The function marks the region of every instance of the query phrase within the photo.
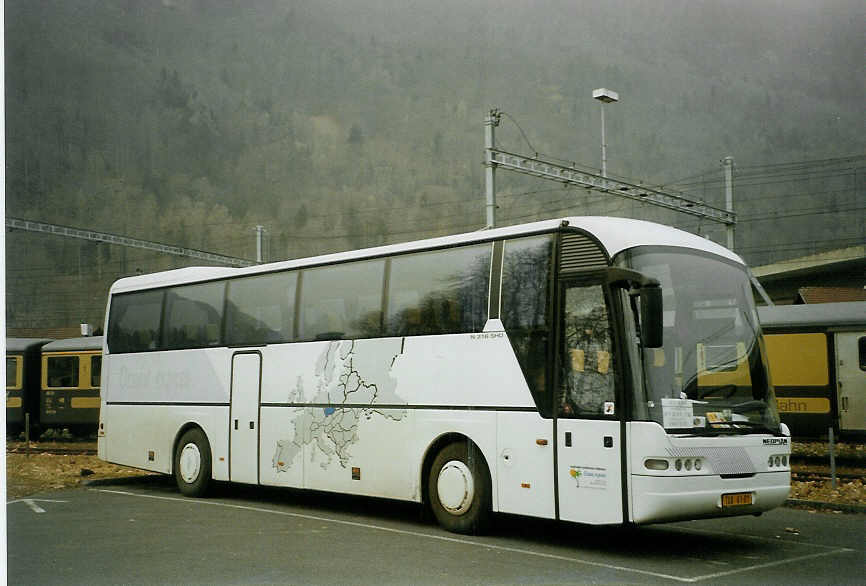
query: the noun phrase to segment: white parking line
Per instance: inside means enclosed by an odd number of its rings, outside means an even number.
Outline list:
[[[12,501],[6,502],[7,506],[15,503],[22,502],[26,505],[35,513],[46,513],[45,509],[36,504],[35,501],[46,502],[56,502],[63,503],[68,502],[63,500],[39,499],[17,499]]]
[[[89,489],[96,492],[190,504],[206,505],[278,515],[368,529],[483,548],[490,550],[507,552],[547,559],[551,559],[590,566],[688,583],[711,579],[817,557],[849,552],[853,550],[843,548],[745,567],[717,573],[693,577],[685,577],[617,565],[591,561],[572,557],[534,551],[518,548],[489,544],[456,537],[437,535],[358,522],[251,506],[204,500],[144,494],[126,491],[102,489]],[[806,544],[797,543],[802,546]]]
[[[724,531],[703,529],[689,527],[685,527],[681,525],[671,525],[681,531],[710,535],[728,536],[742,539],[742,538],[773,543],[785,543],[803,546],[822,548],[835,551],[850,552],[854,550],[819,544],[808,543],[808,544],[802,542],[789,539],[775,538]]]
[[[844,548],[840,548],[835,550],[820,552],[761,564],[710,574],[694,577],[691,581],[697,582],[698,581],[712,579],[750,571],[763,569],[785,564],[789,564],[809,559],[842,553],[853,552],[854,550]]]

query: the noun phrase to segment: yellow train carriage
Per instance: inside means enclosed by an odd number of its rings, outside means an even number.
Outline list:
[[[801,437],[824,436],[830,427],[844,435],[866,435],[866,302],[844,302],[838,303],[765,307],[758,308],[766,346],[772,382],[775,388],[779,411],[782,421],[789,425],[793,435]]]
[[[42,347],[40,408],[40,419],[43,427],[68,428],[72,431],[82,433],[96,429],[99,418],[102,351],[102,336],[91,336],[56,341]]]
[[[16,436],[23,430],[28,413],[34,430],[38,426],[39,398],[40,349],[52,340],[33,338],[6,338],[6,419],[7,435],[11,437]]]

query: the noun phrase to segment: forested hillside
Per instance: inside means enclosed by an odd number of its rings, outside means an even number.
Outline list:
[[[6,215],[127,235],[246,258],[255,257],[254,225],[267,228],[272,260],[478,229],[484,225],[483,119],[491,106],[508,112],[496,136],[500,147],[520,152],[540,152],[591,167],[600,166],[599,105],[590,98],[593,87],[610,87],[622,96],[608,111],[609,170],[619,176],[680,187],[714,205],[723,205],[720,158],[733,155],[746,181],[734,197],[742,220],[736,244],[753,264],[866,240],[863,166],[863,24],[866,11],[860,1],[782,2],[609,1],[603,4],[549,0],[539,2],[380,0],[273,0],[53,1],[6,0]],[[100,325],[107,287],[117,276],[192,264],[184,259],[34,234],[7,233],[7,318],[10,327],[90,321]],[[603,213],[651,218],[722,238],[718,228],[596,194],[499,173],[500,221],[505,224],[570,214]],[[776,168],[772,164],[853,157],[849,162]],[[779,216],[779,210],[807,210],[799,215]]]

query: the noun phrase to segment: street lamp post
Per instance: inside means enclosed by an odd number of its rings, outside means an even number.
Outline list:
[[[605,88],[593,89],[592,97],[601,102],[601,138],[602,160],[602,176],[607,178],[607,149],[605,133],[605,110],[604,106],[606,103],[617,102],[619,99],[618,93]]]

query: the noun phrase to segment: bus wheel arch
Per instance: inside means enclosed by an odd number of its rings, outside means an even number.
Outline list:
[[[179,489],[181,493],[187,496],[200,497],[206,494],[212,479],[212,452],[209,439],[201,427],[193,423],[188,423],[180,429],[175,440],[172,459],[172,471]]]
[[[481,534],[488,526],[492,510],[492,481],[488,463],[478,445],[465,435],[455,433],[441,436],[431,445],[425,456],[422,472],[423,499],[440,525],[449,531],[465,534]]]

